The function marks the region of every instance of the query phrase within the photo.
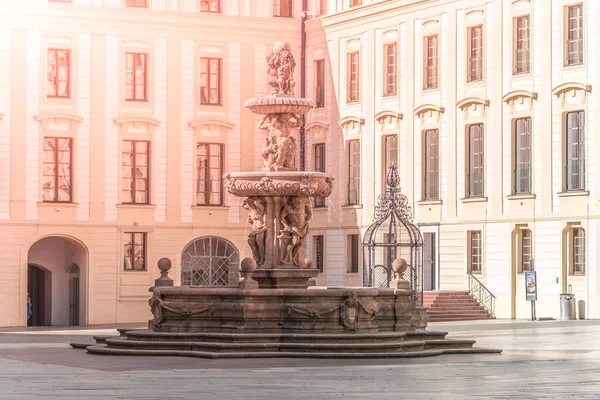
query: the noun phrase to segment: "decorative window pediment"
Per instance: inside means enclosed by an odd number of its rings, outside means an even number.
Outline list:
[[[511,108],[511,112],[515,110],[516,107],[525,108],[531,110],[533,106],[533,101],[538,99],[538,93],[525,90],[515,90],[510,92],[503,96],[503,101]]]
[[[67,110],[61,109],[46,109],[35,116],[35,119],[41,123],[43,129],[48,130],[68,131],[73,129],[77,124],[83,122],[83,118],[76,114]]]
[[[431,104],[425,104],[418,107],[414,110],[414,114],[421,119],[421,122],[440,122],[441,116],[445,111],[444,107],[438,106]]]
[[[389,123],[403,119],[403,114],[401,113],[390,111],[381,111],[374,116],[374,117],[376,121],[383,124],[384,123]]]
[[[457,107],[466,114],[467,118],[477,116],[484,117],[486,108],[489,106],[489,100],[477,97],[469,97],[462,100],[457,103]]]
[[[224,119],[215,118],[196,117],[188,123],[189,127],[195,130],[196,134],[203,136],[213,137],[222,135],[227,133],[227,131],[231,129],[236,125]]]
[[[569,102],[569,98],[574,100],[579,103],[585,103],[587,94],[591,92],[591,85],[574,82],[566,82],[555,87],[551,93],[561,99],[561,104],[564,105]]]
[[[352,116],[348,116],[343,118],[338,121],[338,126],[343,129],[349,127],[350,125],[353,129],[354,128],[358,125],[364,125],[365,121],[363,118],[360,118]]]
[[[329,125],[325,123],[318,121],[314,121],[309,123],[305,126],[306,131],[311,131],[319,129],[321,130],[325,130],[329,129]]]

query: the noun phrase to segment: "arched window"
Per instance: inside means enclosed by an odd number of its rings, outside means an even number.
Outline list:
[[[229,241],[220,237],[206,236],[193,240],[184,250],[182,256],[182,269],[181,286],[194,285],[232,285],[238,282],[239,271],[239,253],[236,247]]]

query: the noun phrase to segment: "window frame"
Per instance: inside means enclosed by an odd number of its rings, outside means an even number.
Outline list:
[[[209,9],[203,9],[205,2],[210,2],[210,0],[200,0],[200,12],[211,13],[218,14],[222,13],[222,0],[217,0],[217,5],[218,10],[216,11],[212,11],[210,10],[210,5],[207,6]]]
[[[517,239],[518,249],[518,273],[522,274],[526,272],[534,271],[531,261],[533,258],[533,235],[531,230],[526,227],[520,228],[517,233],[518,235]],[[526,248],[528,250],[526,253]]]
[[[324,264],[325,256],[325,239],[324,235],[313,235],[314,253],[314,267],[320,272],[318,273],[323,273],[325,269],[325,262]]]
[[[361,0],[350,0],[349,3],[349,8],[351,8],[361,6],[363,5],[363,1]]]
[[[196,206],[203,207],[217,207],[224,206],[224,184],[222,176],[224,174],[225,164],[225,147],[223,143],[215,142],[199,142],[196,142]],[[215,145],[218,146],[220,151],[219,160],[219,176],[218,180],[219,184],[219,203],[211,203],[210,200],[212,193],[212,184],[215,180],[210,179],[210,172],[212,168],[211,163],[211,146]],[[200,146],[206,146],[206,158],[208,163],[205,174],[206,185],[208,188],[207,192],[200,193]],[[201,196],[205,197],[206,202],[201,204],[200,200]]]
[[[223,73],[223,58],[209,57],[200,57],[200,83],[202,81],[203,71],[203,61],[206,61],[207,69],[207,81],[207,102],[203,102],[203,95],[201,83],[199,89],[199,94],[200,106],[223,106],[223,100],[222,91]],[[218,88],[218,100],[216,103],[210,102],[210,91],[213,89],[210,85],[210,80],[212,72],[210,66],[212,61],[216,60],[218,61],[218,70],[217,74]]]
[[[439,89],[439,51],[440,47],[439,42],[439,37],[437,33],[423,36],[423,60],[424,58],[423,67],[423,90],[435,90]],[[429,57],[430,41],[435,39],[435,56]]]
[[[136,8],[149,9],[150,7],[150,0],[125,0],[125,7],[128,8]],[[139,2],[142,1],[146,4],[144,6],[136,4]]]
[[[315,69],[315,97],[316,109],[325,108],[325,59],[318,59],[314,61]]]
[[[348,169],[348,184],[347,197],[348,205],[360,205],[360,174],[361,162],[360,158],[361,156],[360,139],[352,139],[347,141]],[[355,144],[357,150],[353,153],[352,149]],[[357,165],[353,165],[352,160],[357,160]],[[355,199],[352,202],[352,194],[354,194]],[[351,189],[354,183],[354,190]],[[353,176],[353,167],[355,173]]]
[[[398,49],[397,42],[384,43],[384,71],[383,75],[384,79],[383,86],[383,96],[385,97],[396,96],[398,91],[397,89],[398,83],[397,74],[398,76]]]
[[[467,27],[467,70],[466,74],[467,78],[467,83],[481,82],[484,81],[484,58],[485,60],[484,51],[484,31],[483,24],[480,24]],[[474,38],[473,34],[476,29],[479,29],[479,40],[480,44],[478,48],[474,48]],[[477,53],[477,49],[479,50],[479,57],[473,53]],[[479,64],[478,68],[479,75],[477,75],[477,64]],[[473,71],[474,67],[475,63],[475,72]]]
[[[347,71],[346,102],[347,104],[356,103],[360,102],[360,51],[358,50],[347,53],[347,66],[346,73]],[[353,66],[357,67],[354,73],[353,71]],[[357,57],[355,61],[353,61],[353,57]],[[353,76],[356,78],[353,82]],[[353,96],[355,93],[355,99]],[[355,87],[355,90],[352,88]]]
[[[422,160],[422,174],[423,179],[422,198],[425,201],[438,201],[440,198],[440,193],[439,186],[440,182],[439,175],[440,172],[439,167],[440,152],[439,154],[439,129],[427,129],[422,131],[422,144],[423,142],[422,151],[423,155]],[[430,157],[429,153],[430,147],[428,142],[429,136],[435,134],[435,141],[433,152],[435,152],[435,157]],[[428,167],[428,160],[431,158],[435,165],[436,166],[431,172]],[[429,184],[429,179],[430,171],[435,183]],[[429,187],[435,188],[435,193],[429,193]]]
[[[468,240],[468,251],[467,272],[472,274],[483,275],[483,236],[481,230],[470,230],[467,232]],[[476,247],[479,250],[477,255],[473,254]],[[474,246],[474,241],[478,242],[479,246],[477,247]],[[478,261],[474,262],[474,257],[478,257]],[[478,269],[473,266],[479,265]]]
[[[531,73],[531,14],[523,14],[513,18],[513,75],[526,75]],[[526,20],[527,22],[526,33],[526,38],[519,38],[520,31],[524,28],[519,27],[519,21]],[[519,54],[526,54],[526,61],[519,61]],[[525,67],[522,71],[519,65],[524,65]],[[525,48],[521,48],[520,44],[525,44]]]
[[[467,168],[466,166],[467,175],[466,180],[467,198],[480,198],[485,197],[485,140],[484,123],[475,123],[467,126]],[[476,127],[480,127],[480,137],[478,140],[480,144],[479,152],[475,153],[473,151],[473,143],[472,134],[475,133],[471,130]],[[477,157],[480,161],[479,166],[475,172],[474,161]],[[480,179],[476,181],[472,181],[472,176],[476,175],[476,173],[480,175]],[[476,193],[474,191],[475,184],[479,184],[480,191]]]
[[[563,188],[565,192],[577,192],[586,190],[586,147],[586,113],[583,109],[565,112],[563,140]],[[580,156],[576,158],[577,162],[577,174],[570,173],[569,153],[570,141],[570,132],[576,129],[577,131],[578,140],[576,144],[577,148],[577,152]],[[569,116],[573,114],[577,114],[577,119],[578,123],[576,127],[569,129]],[[570,187],[570,176],[577,176],[577,187]]]
[[[42,203],[61,203],[66,204],[73,203],[73,179],[74,175],[73,168],[74,154],[73,143],[74,141],[72,137],[48,136],[44,136],[42,139],[42,181]],[[63,201],[59,200],[59,158],[59,149],[58,142],[61,140],[67,140],[69,144],[69,201]],[[44,155],[45,151],[44,148],[46,139],[53,139],[54,141],[53,161],[54,171],[53,177],[54,189],[53,200],[44,200],[44,192],[43,183],[44,171],[43,165],[47,163],[44,162]]]
[[[293,0],[273,0],[273,17],[284,18],[293,18]],[[282,4],[285,4],[285,9],[287,6],[288,15],[282,15]],[[276,9],[280,10],[278,11],[280,12],[276,13]]]
[[[148,78],[149,58],[149,53],[138,52],[134,52],[126,51],[125,54],[125,85],[124,100],[127,102],[138,103],[149,102]],[[136,56],[144,56],[144,73],[143,77],[144,95],[143,99],[136,98],[137,86],[136,70],[135,66]],[[133,98],[127,98],[127,70],[128,72],[127,63],[128,55],[133,55],[133,60],[132,75],[133,79],[132,84],[132,89],[131,91]]]
[[[147,256],[148,252],[148,232],[123,232],[123,272],[127,273],[132,272],[147,272],[148,270]],[[136,235],[141,235],[143,239],[142,241],[143,267],[142,269],[138,269],[134,268],[135,264],[135,259],[134,261],[136,247],[135,240]],[[127,244],[127,236],[131,234],[131,241],[132,251],[131,256],[127,256],[127,252],[126,248]],[[127,259],[131,257],[131,268],[127,268]]]
[[[358,233],[346,234],[347,244],[347,263],[346,274],[360,274],[360,236]]]
[[[56,65],[54,66],[55,70],[54,72],[55,77],[54,82],[56,89],[56,95],[50,95],[48,85],[49,79],[46,79],[46,97],[50,99],[71,99],[71,92],[72,60],[72,53],[71,49],[66,48],[62,48],[50,47],[52,48],[47,48],[46,61],[47,74],[49,71],[50,66],[49,63],[49,56],[50,52],[54,52]],[[67,66],[67,75],[66,80],[67,84],[67,88],[66,90],[67,94],[63,96],[59,95],[59,85],[60,81],[58,76],[58,72],[59,64],[58,66],[59,56],[58,58],[60,52],[66,52]]]
[[[314,172],[325,172],[326,168],[326,143],[316,143],[314,146]],[[314,197],[314,204],[315,208],[326,207],[326,197]]]
[[[580,226],[577,226],[570,229],[571,236],[569,245],[570,249],[569,275],[576,276],[585,276],[586,272],[586,245],[587,247],[586,238],[586,233],[584,228]],[[577,271],[577,258],[578,254],[577,250],[578,246],[581,250],[581,254],[579,254],[581,257],[581,271]],[[578,244],[578,241],[583,241]]]
[[[131,178],[133,185],[131,190],[127,190],[132,192],[132,202],[121,202],[121,204],[130,205],[151,205],[151,183],[152,185],[151,176],[151,140],[123,139],[120,143],[131,142],[132,144],[132,153]],[[137,143],[140,142],[146,143],[147,147],[146,157],[147,161],[147,172],[146,198],[146,202],[136,202],[137,184],[137,178],[135,178],[135,174],[137,163]],[[124,152],[121,147],[121,195],[125,192],[122,181],[123,181],[122,171],[123,165],[123,156]]]
[[[522,117],[520,118],[515,118],[513,126],[513,157],[512,180],[512,195],[525,195],[533,193],[532,177],[533,165],[533,132],[532,117]],[[520,148],[519,139],[521,135],[519,130],[519,121],[525,121],[527,126],[526,130],[522,135],[526,137],[527,144],[526,151],[526,160],[520,160],[519,153],[524,148]],[[520,163],[526,165],[525,169],[527,174],[526,180],[527,182],[525,190],[520,189],[519,183],[522,178],[519,175],[520,168],[519,167]]]
[[[564,6],[564,63],[564,67],[572,67],[583,66],[585,62],[585,42],[584,38],[585,32],[585,27],[583,3],[577,3]],[[578,27],[571,29],[571,21],[570,12],[574,9],[580,9],[579,16],[577,17],[579,23]],[[577,55],[576,60],[571,61],[570,43],[577,43],[577,49],[576,53]],[[574,32],[577,31],[577,38],[573,39],[570,38],[571,32]]]

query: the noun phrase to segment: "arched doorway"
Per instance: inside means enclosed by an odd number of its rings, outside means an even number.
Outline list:
[[[223,238],[214,236],[204,236],[196,239],[187,245],[182,254],[181,286],[194,285],[231,285],[236,284],[239,279],[239,267],[240,257],[237,248],[229,241]]]
[[[79,243],[66,237],[52,236],[41,239],[32,245],[28,252],[27,265],[27,290],[32,303],[32,314],[28,319],[27,326],[55,326],[78,325],[85,320],[85,302],[82,302],[82,293],[85,293],[82,276],[87,264],[87,250]]]

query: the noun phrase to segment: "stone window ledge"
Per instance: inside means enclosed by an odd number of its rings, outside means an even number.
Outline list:
[[[132,209],[152,209],[156,208],[156,204],[128,204],[130,203],[125,204],[121,203],[116,205],[117,208]]]
[[[530,193],[524,194],[526,193],[522,194],[518,194],[508,195],[507,198],[509,200],[521,200],[536,199],[536,194]]]
[[[582,190],[578,190],[580,191],[575,191],[559,192],[558,195],[560,197],[574,197],[585,196],[589,196],[590,192],[588,191]]]
[[[78,207],[79,203],[65,202],[38,202],[37,205],[41,207],[45,207],[56,208],[66,207],[73,208]]]
[[[459,199],[464,203],[472,203],[487,202],[488,200],[488,198],[484,196],[480,196],[482,197],[470,197]]]
[[[344,205],[340,207],[343,209],[362,209],[363,207],[363,205],[361,204],[355,204],[351,205]]]
[[[430,205],[442,205],[444,201],[440,200],[422,200],[417,202],[418,205],[425,205],[423,206]]]
[[[191,210],[211,210],[209,211],[216,210],[229,210],[230,208],[230,206],[224,206],[226,205],[221,206],[215,205],[194,205],[190,207],[193,209]]]

